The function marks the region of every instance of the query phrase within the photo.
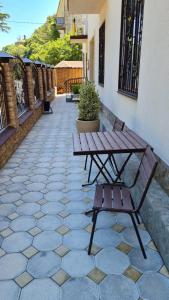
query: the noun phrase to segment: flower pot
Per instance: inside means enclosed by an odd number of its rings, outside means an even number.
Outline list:
[[[95,132],[99,131],[100,124],[100,120],[86,121],[81,120],[77,119],[76,122],[77,131],[80,133],[85,132]]]

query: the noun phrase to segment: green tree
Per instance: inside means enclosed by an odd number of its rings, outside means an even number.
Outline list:
[[[21,44],[20,45],[18,44],[10,44],[12,45],[8,45],[4,47],[3,46],[3,51],[8,53],[14,56],[18,56],[22,57],[26,56],[26,55],[28,51],[28,49],[25,45]]]
[[[7,22],[6,22],[9,17],[9,14],[5,13],[2,12],[2,7],[3,7],[0,3],[0,31],[7,32],[9,32],[7,31],[11,28],[7,25]]]
[[[82,58],[81,46],[77,44],[71,44],[69,35],[65,35],[64,38],[60,38],[55,41],[50,41],[43,46],[38,45],[38,47],[35,47],[31,55],[30,54],[30,59],[34,60],[40,58],[41,60],[46,62],[50,64],[56,64],[63,60],[81,60]]]

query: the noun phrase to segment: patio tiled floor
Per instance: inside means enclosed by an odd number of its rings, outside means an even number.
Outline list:
[[[85,210],[91,207],[94,187],[81,189],[81,185],[85,180],[85,174],[83,170],[84,158],[72,157],[72,133],[75,129],[76,108],[74,104],[65,103],[64,97],[58,97],[53,103],[54,114],[43,116],[25,139],[12,157],[0,172],[0,291],[0,300],[47,300],[136,300],[140,299],[155,300],[169,300],[169,275],[164,266],[161,258],[144,227],[140,226],[141,235],[149,259],[144,260],[140,251],[136,237],[129,218],[124,215],[112,215],[104,213],[99,215],[92,251],[93,255],[87,256],[87,250],[91,228],[91,218],[84,215]]]

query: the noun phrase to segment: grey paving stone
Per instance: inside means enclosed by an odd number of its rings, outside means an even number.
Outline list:
[[[17,231],[27,231],[32,228],[36,225],[36,221],[34,217],[28,216],[21,216],[17,218],[11,222],[10,226],[12,230]]]
[[[14,211],[15,213],[16,207],[16,206],[12,204],[0,204],[0,216],[7,216],[13,213]]]
[[[93,241],[93,243],[103,248],[109,247],[116,246],[121,242],[121,238],[120,234],[115,232],[111,229],[100,229],[96,230]]]
[[[45,184],[40,182],[36,183],[32,183],[27,185],[27,189],[30,191],[35,192],[41,191],[45,188]]]
[[[36,168],[38,169],[34,169],[33,172],[35,175],[48,175],[49,171],[48,169],[44,168]]]
[[[0,180],[0,184],[4,183],[10,180],[10,177],[8,176],[1,176]]]
[[[117,216],[117,223],[120,224],[121,224],[125,226],[132,226],[132,224],[131,217],[127,214],[122,213],[118,213]]]
[[[11,280],[7,280],[9,281],[1,281],[0,284],[0,299],[3,300],[18,300],[19,298],[20,293],[20,289],[17,284],[13,281]]]
[[[11,184],[5,188],[9,191],[7,192],[19,192],[17,191],[21,192],[20,191],[25,189],[25,185],[22,183],[13,183]]]
[[[28,176],[21,176],[17,175],[19,176],[14,176],[12,179],[13,182],[24,182],[30,179],[29,178]]]
[[[40,200],[43,199],[43,194],[40,192],[29,192],[25,194],[24,194],[22,198],[23,201],[26,202],[35,202]]]
[[[88,255],[86,251],[81,251],[75,250],[68,253],[68,254],[63,257],[62,262],[62,266],[61,264],[62,269],[66,271],[71,277],[82,277],[87,275],[95,266],[93,257]]]
[[[89,279],[87,278],[75,278],[77,279],[72,279],[65,283],[62,289],[63,293],[62,296],[62,300],[72,300],[76,299],[81,300],[99,300],[99,289],[97,285]]]
[[[5,229],[9,226],[9,222],[7,218],[3,217],[0,217],[0,231],[4,230]]]
[[[36,212],[40,210],[40,205],[39,205],[35,203],[25,203],[21,205],[17,208],[17,212],[20,214],[28,215],[32,215],[36,213]]]
[[[64,205],[60,203],[56,202],[50,202],[45,204],[43,205],[42,205],[41,209],[44,213],[49,214],[56,214],[63,210],[64,210]]]
[[[11,203],[16,201],[20,199],[21,197],[22,196],[18,193],[7,193],[4,195],[0,196],[0,202],[5,203]]]
[[[87,247],[89,243],[90,235],[86,231],[82,230],[72,230],[65,235],[63,239],[63,244],[69,248],[70,249],[74,249],[79,250],[87,248]]]
[[[117,223],[117,220],[116,215],[111,214],[113,213],[101,212],[103,213],[99,213],[97,220],[96,228],[105,228],[110,227]]]
[[[18,233],[14,233],[9,236],[5,238],[2,244],[2,248],[7,252],[9,253],[12,252],[18,252],[22,251],[31,245],[32,241],[32,239],[31,235],[25,232],[16,232]]]
[[[27,270],[33,277],[38,278],[42,278],[51,277],[60,267],[61,262],[61,258],[53,252],[39,252],[31,258],[28,262]]]
[[[113,249],[112,247],[110,248],[104,249],[98,253],[95,257],[96,261],[96,266],[105,273],[108,274],[115,274],[119,275],[123,273],[128,267],[130,264],[130,262],[128,256],[121,252],[116,249]]]
[[[47,180],[49,182],[58,182],[59,181],[60,182],[64,182],[66,177],[64,176],[66,175],[60,174],[56,174],[54,175],[50,175]]]
[[[50,279],[35,279],[25,287],[23,288],[21,293],[20,300],[29,300],[33,299],[40,300],[61,300],[60,293],[60,288]]]
[[[30,177],[30,181],[33,182],[41,182],[46,183],[48,177],[44,175],[34,175]]]
[[[65,184],[61,182],[53,182],[51,183],[50,183],[46,185],[46,189],[50,191],[63,190],[65,186]]]
[[[53,215],[48,215],[44,216],[38,220],[37,225],[40,229],[45,230],[54,230],[60,226],[62,225],[62,221],[57,217]]]
[[[77,202],[78,201],[74,202],[71,202],[67,204],[66,203],[66,208],[68,212],[73,213],[82,213],[86,211],[87,209],[88,211],[89,206],[82,202]]]
[[[125,241],[135,247],[139,246],[139,243],[134,229],[135,228],[130,227],[126,228],[123,232],[123,234],[122,234]],[[139,229],[139,231],[143,244],[146,245],[150,242],[151,238],[147,231]]]
[[[168,278],[160,274],[156,273],[145,273],[139,280],[137,284],[138,287],[140,291],[140,294],[143,299],[154,300],[168,300],[169,298],[169,282]]]
[[[66,196],[69,200],[74,201],[79,201],[84,199],[85,197],[84,192],[80,190],[81,191],[71,191],[66,193]]]
[[[109,275],[101,282],[100,287],[101,292],[100,296],[100,300],[138,300],[139,298],[139,294],[136,286],[134,282],[131,280],[121,275]]]
[[[54,231],[44,231],[42,232],[36,236],[35,237],[33,242],[33,246],[39,250],[42,251],[48,251],[56,249],[62,242],[62,239],[60,235]]]
[[[129,257],[132,265],[142,272],[146,272],[147,271],[149,272],[154,271],[152,272],[159,271],[163,264],[163,262],[158,252],[148,248],[144,249],[146,250],[147,259],[144,259],[140,248],[135,248],[129,253]]]
[[[56,187],[55,191],[51,191],[45,194],[45,199],[48,201],[55,202],[61,200],[65,195],[63,192],[59,191],[58,192]]]
[[[73,215],[69,215],[66,219],[65,217],[65,223],[68,227],[72,229],[76,229],[85,228],[91,221],[92,220],[88,217],[82,214],[71,214]]]
[[[16,277],[25,271],[27,263],[27,259],[22,254],[18,253],[15,253],[11,254],[7,254],[0,258],[0,280],[5,280],[12,279]]]

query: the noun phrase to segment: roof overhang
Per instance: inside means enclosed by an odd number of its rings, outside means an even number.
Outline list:
[[[69,13],[74,14],[99,14],[100,11],[105,1],[106,0],[67,0],[67,2]]]
[[[86,43],[88,39],[88,35],[71,35],[70,38],[70,42],[74,44],[74,43],[77,44],[78,43],[79,44]]]

